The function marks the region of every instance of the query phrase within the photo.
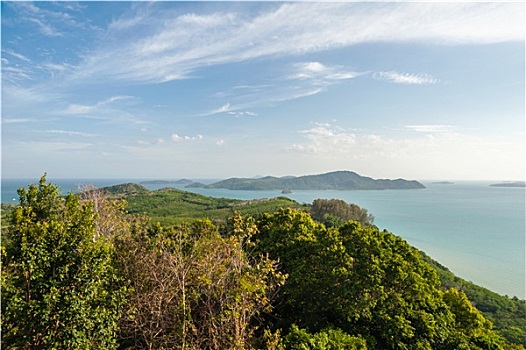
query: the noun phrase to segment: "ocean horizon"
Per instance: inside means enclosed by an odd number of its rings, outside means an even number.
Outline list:
[[[491,187],[492,181],[456,181],[452,184],[442,184],[431,181],[422,181],[426,189],[404,190],[331,191],[323,190],[297,191],[284,195],[279,190],[271,191],[238,191],[223,189],[184,188],[184,185],[168,184],[148,184],[144,186],[152,191],[164,187],[172,187],[209,196],[248,200],[252,199],[285,196],[302,203],[310,203],[317,198],[331,198],[342,199],[349,203],[354,203],[368,210],[375,218],[375,225],[405,239],[410,244],[423,251],[460,277],[503,295],[516,296],[525,300],[525,234],[526,230],[525,209],[525,188]],[[76,190],[87,184],[103,187],[130,182],[137,183],[154,179],[58,179],[48,178],[49,181],[59,186],[63,194]],[[39,179],[2,179],[1,196],[2,203],[18,203],[17,189],[32,183],[37,183]],[[191,179],[199,182],[210,183],[219,179]]]

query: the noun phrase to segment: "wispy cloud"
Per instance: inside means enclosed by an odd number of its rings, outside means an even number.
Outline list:
[[[31,62],[31,60],[25,56],[12,50],[13,49],[4,49],[1,51],[20,60],[27,62]]]
[[[319,124],[309,129],[299,132],[304,138],[304,142],[297,142],[289,146],[288,151],[293,153],[298,157],[308,157],[310,162],[326,167],[330,164],[352,165],[353,169],[359,170],[362,166],[372,170],[371,159],[378,164],[378,172],[384,170],[386,166],[396,169],[397,174],[410,178],[417,178],[431,174],[436,178],[447,176],[462,177],[465,168],[478,169],[471,172],[488,171],[498,164],[510,172],[516,162],[524,164],[523,153],[521,160],[517,153],[518,147],[523,147],[524,141],[519,139],[510,140],[496,135],[492,137],[485,137],[456,132],[450,129],[449,125],[419,125],[407,126],[406,129],[419,131],[413,134],[391,132],[388,134],[360,132],[353,130],[347,130],[334,125],[326,124]]]
[[[354,3],[288,3],[275,5],[253,17],[249,17],[240,12],[222,11],[200,14],[192,13],[182,14],[147,4],[148,12],[138,5],[135,15],[116,20],[110,28],[109,35],[123,37],[129,33],[129,39],[118,44],[114,41],[94,52],[80,68],[85,76],[103,76],[121,80],[149,82],[161,82],[187,78],[195,71],[205,66],[243,61],[263,57],[290,55],[309,52],[316,52],[368,42],[419,41],[450,45],[462,43],[491,43],[524,39],[523,5],[516,3],[374,3],[366,5]],[[310,68],[311,73],[322,73],[324,67],[314,64],[303,67]],[[138,37],[136,33],[128,31],[141,25],[143,35]],[[334,79],[346,77],[334,75]],[[411,77],[417,80],[424,77]]]
[[[2,67],[2,73],[4,77],[4,79],[9,81],[13,83],[16,83],[22,81],[36,80],[32,75],[32,71],[26,68],[20,67],[4,66],[6,67]]]
[[[248,109],[271,104],[278,102],[288,101],[315,95],[325,91],[332,85],[342,83],[343,81],[353,79],[365,73],[351,71],[342,66],[329,66],[315,60],[314,62],[302,62],[290,64],[269,74],[265,78],[266,84],[244,85],[237,85],[225,91],[214,94],[214,97],[220,100],[226,98],[236,102],[223,104],[221,107],[205,113],[202,115],[210,115],[220,113],[227,113],[236,117],[257,116],[257,113],[253,112]]]
[[[58,112],[58,114],[73,115],[98,114],[100,114],[110,108],[112,104],[119,101],[128,100],[133,100],[136,98],[132,96],[123,95],[119,96],[113,96],[107,99],[103,100],[91,105],[75,104],[70,104],[64,109]]]
[[[318,62],[306,62],[295,64],[293,68],[296,72],[290,76],[290,79],[297,79],[304,80],[304,79],[317,81],[321,86],[331,81],[351,79],[363,74],[358,72],[346,71],[343,67],[335,66],[330,67]]]
[[[304,135],[309,142],[302,144],[294,144],[290,146],[290,149],[295,151],[319,154],[331,154],[334,150],[338,150],[338,153],[350,151],[356,143],[356,136],[354,133],[346,131],[338,127],[334,127],[326,123],[318,123],[316,126],[310,129],[300,131],[300,134]]]
[[[244,107],[238,106],[234,106],[230,104],[232,103],[225,103],[219,107],[208,111],[201,114],[198,116],[210,116],[218,114],[227,113],[232,114],[230,113],[235,113],[234,111]]]
[[[402,73],[394,71],[384,71],[380,72],[376,72],[372,75],[374,79],[386,81],[392,83],[398,84],[413,85],[422,85],[435,84],[440,83],[440,80],[428,74],[422,74]]]
[[[248,111],[230,111],[232,112],[228,112],[228,114],[233,116],[237,118],[246,117],[254,117],[258,116],[258,114],[254,112]]]
[[[64,130],[56,129],[50,129],[52,130],[47,130],[44,132],[51,134],[56,134],[70,136],[92,137],[101,136],[97,134],[92,134],[83,132],[75,131]]]
[[[182,136],[176,133],[173,133],[171,136],[171,140],[175,142],[190,141],[200,141],[204,139],[203,135],[199,134],[192,136],[186,135]]]
[[[1,120],[3,124],[7,124],[24,123],[30,123],[35,121],[35,119],[29,118],[2,118],[2,120]]]
[[[50,37],[68,36],[68,28],[93,28],[89,23],[81,20],[82,16],[78,17],[74,16],[67,12],[79,12],[84,6],[64,2],[62,5],[60,1],[55,4],[53,9],[49,6],[45,8],[39,4],[35,4],[30,2],[10,2],[5,5],[10,7],[18,13],[17,21],[29,24],[36,27],[42,35]]]
[[[453,131],[453,127],[450,125],[406,125],[405,128],[406,129],[411,131],[427,133],[440,133],[449,132]]]

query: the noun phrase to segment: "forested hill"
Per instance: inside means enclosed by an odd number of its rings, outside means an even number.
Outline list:
[[[323,174],[294,177],[290,176],[284,177],[276,177],[270,176],[259,178],[232,178],[207,185],[196,183],[186,186],[189,188],[195,187],[216,188],[221,188],[233,190],[281,190],[285,189],[292,190],[375,190],[398,189],[421,189],[426,187],[417,181],[412,181],[401,179],[389,180],[391,179],[374,179],[369,177],[365,177],[351,171],[337,171]]]
[[[306,349],[392,350],[417,349],[525,350],[525,301],[501,296],[462,280],[394,234],[373,225],[373,217],[364,209],[337,199],[317,199],[310,205],[300,204],[284,197],[251,201],[209,197],[168,188],[152,191],[136,184],[126,184],[61,196],[57,188],[42,178],[38,184],[19,191],[20,203],[5,214],[7,225],[2,225],[2,320],[1,324],[2,346],[8,349],[252,349],[283,350]]]

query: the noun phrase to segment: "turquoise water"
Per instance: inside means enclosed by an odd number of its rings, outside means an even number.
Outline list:
[[[427,188],[422,190],[356,191],[298,191],[286,196],[299,202],[310,203],[317,198],[338,198],[365,208],[375,216],[375,224],[382,229],[386,229],[403,238],[416,247],[422,250],[461,277],[488,288],[501,294],[526,298],[525,287],[525,188],[490,187],[488,182],[460,182],[452,185],[425,184]],[[235,191],[220,189],[184,189],[210,196],[243,199],[249,199],[282,196],[281,191]],[[76,189],[79,183],[92,183],[99,187],[128,182],[138,182],[139,180],[100,179],[96,180],[50,180],[62,187],[65,192]],[[16,189],[35,181],[21,180],[2,180],[2,202],[15,202],[12,198],[17,198]],[[157,189],[164,186],[148,185],[148,189]]]

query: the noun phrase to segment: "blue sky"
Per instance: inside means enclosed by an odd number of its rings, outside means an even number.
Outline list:
[[[213,178],[315,174],[336,170],[350,170],[376,178],[503,180],[519,180],[525,177],[525,45],[525,10],[523,2],[406,3],[304,2],[2,2],[2,177],[37,178],[45,172],[52,178]]]

